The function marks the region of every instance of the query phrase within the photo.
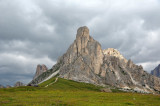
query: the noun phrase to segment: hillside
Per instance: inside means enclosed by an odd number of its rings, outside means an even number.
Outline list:
[[[2,106],[13,105],[11,106],[24,105],[38,105],[36,106],[43,105],[47,105],[47,106],[51,105],[56,106],[69,105],[73,106],[78,105],[88,105],[92,106],[99,105],[116,105],[120,106],[135,105],[159,105],[160,103],[160,96],[158,95],[147,94],[129,93],[121,93],[123,92],[112,93],[100,92],[101,87],[90,84],[75,82],[76,81],[67,80],[59,78],[56,83],[53,84],[47,87],[44,87],[47,85],[54,82],[56,78],[55,77],[51,79],[41,84],[40,83],[40,87],[33,87],[29,86],[21,87],[16,88],[0,89],[0,105]]]
[[[67,91],[65,90],[71,91],[75,91],[79,90],[86,91],[101,91],[99,90],[103,87],[93,85],[91,84],[84,83],[72,81],[73,80],[68,80],[60,78],[58,78],[58,79],[55,83],[56,77],[52,78],[51,79],[46,81],[39,85],[40,87],[44,87],[50,89],[58,90]]]

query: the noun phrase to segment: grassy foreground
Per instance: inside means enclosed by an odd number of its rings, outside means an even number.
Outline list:
[[[40,83],[40,87],[23,87],[4,89],[0,89],[0,106],[8,106],[6,105],[13,106],[21,106],[25,105],[42,106],[62,106],[67,105],[65,106],[71,105],[76,106],[74,105],[87,106],[102,106],[114,106],[121,106],[130,105],[155,106],[159,106],[160,104],[160,95],[143,94],[131,93],[110,93],[100,92],[101,87],[95,86],[90,84],[80,83],[59,78],[57,82],[47,87],[44,87],[47,85],[55,81],[55,77],[51,79],[41,84]]]

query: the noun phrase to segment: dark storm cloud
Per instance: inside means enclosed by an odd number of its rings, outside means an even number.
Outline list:
[[[64,53],[75,38],[77,28],[85,25],[89,27],[91,36],[92,36],[102,44],[102,48],[104,49],[112,47],[118,49],[127,59],[131,58],[136,64],[142,64],[147,71],[149,71],[153,68],[160,63],[160,49],[158,46],[160,41],[159,37],[160,33],[160,25],[159,21],[160,17],[159,10],[160,12],[160,2],[157,0],[120,0],[94,0],[90,1],[78,0],[44,0],[46,1],[40,0],[0,0],[0,46],[0,84],[12,84],[11,80],[17,81],[22,80],[27,83],[27,81],[31,80],[35,71],[37,64],[46,64],[50,69],[54,63],[55,65],[56,59]]]

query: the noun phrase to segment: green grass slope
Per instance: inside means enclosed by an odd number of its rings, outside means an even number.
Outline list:
[[[64,91],[68,90],[66,91],[73,91],[82,90],[85,91],[83,90],[87,91],[85,90],[90,91],[101,91],[99,90],[103,87],[93,85],[91,84],[76,82],[71,80],[61,79],[63,78],[58,78],[57,82],[55,83],[54,84],[53,82],[57,79],[55,77],[53,78],[49,79],[51,80],[46,81],[38,86],[42,87],[46,87],[44,86],[48,85],[50,86],[48,86],[47,89],[58,90],[64,90],[62,91],[66,90]],[[53,83],[52,85],[51,83],[52,83]],[[49,84],[51,84],[51,85],[49,85]]]
[[[0,89],[0,106],[26,106],[30,105],[37,106],[75,106],[111,106],[120,106],[137,105],[158,106],[160,103],[160,96],[158,95],[145,94],[131,93],[110,93],[100,92],[101,87],[90,84],[76,82],[59,78],[57,82],[53,83],[55,81],[55,77],[39,85],[41,87],[20,87],[16,88]],[[51,84],[52,82],[53,84],[47,87],[45,87],[46,85]]]

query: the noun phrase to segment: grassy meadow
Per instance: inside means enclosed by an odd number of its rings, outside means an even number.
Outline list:
[[[96,86],[89,84],[84,83],[80,83],[72,81],[59,78],[57,82],[47,87],[44,87],[47,85],[55,81],[55,77],[39,85],[39,87],[32,87],[28,86],[24,87],[0,89],[0,106],[51,106],[78,106],[76,105],[83,106],[127,106],[131,105],[146,106],[159,106],[160,104],[160,95],[145,94],[131,93],[118,92],[114,89],[112,93],[100,92],[100,89],[103,87]]]

